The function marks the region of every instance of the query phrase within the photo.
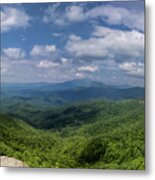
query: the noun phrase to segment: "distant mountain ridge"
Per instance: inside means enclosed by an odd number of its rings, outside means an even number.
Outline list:
[[[14,89],[18,88],[21,89],[27,89],[44,88],[54,91],[58,91],[62,90],[73,89],[79,87],[98,87],[111,88],[109,87],[122,89],[129,88],[134,88],[132,87],[127,85],[109,85],[98,81],[94,81],[90,79],[76,79],[74,80],[69,81],[54,83],[43,82],[29,83],[1,83],[1,86],[2,90],[5,89],[13,88]],[[133,87],[138,87],[139,86],[135,86]],[[144,87],[140,87],[138,88],[142,88]]]
[[[11,102],[18,103],[27,103],[34,104],[41,107],[46,106],[50,106],[65,105],[66,103],[70,103],[74,102],[91,100],[96,99],[118,100],[125,99],[144,99],[144,88],[138,87],[112,86],[104,84],[100,82],[92,81],[88,79],[84,79],[82,80],[76,80],[53,84],[49,83],[30,83],[26,84],[10,83],[2,84],[1,91],[2,100],[4,103],[4,105],[7,101],[9,105]]]

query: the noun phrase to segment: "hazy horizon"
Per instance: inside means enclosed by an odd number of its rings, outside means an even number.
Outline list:
[[[43,81],[33,82],[29,81],[31,82],[1,82],[1,85],[6,84],[16,84],[20,85],[20,84],[22,85],[23,84],[27,85],[25,84],[52,84],[50,85],[55,84],[61,84],[71,82],[78,81],[82,81],[86,80],[91,81],[95,83],[96,82],[96,83],[100,83],[104,85],[111,86],[113,86],[120,87],[118,86],[123,87],[136,87],[145,88],[145,86],[143,85],[139,86],[137,85],[133,86],[135,85],[122,84],[116,85],[118,84],[109,84],[99,81],[95,81],[90,79],[75,79],[66,81],[58,82],[47,82]]]

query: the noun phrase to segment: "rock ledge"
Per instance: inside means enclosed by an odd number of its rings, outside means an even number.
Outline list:
[[[26,164],[21,161],[14,158],[9,157],[5,156],[0,156],[0,166],[3,167],[28,167]]]

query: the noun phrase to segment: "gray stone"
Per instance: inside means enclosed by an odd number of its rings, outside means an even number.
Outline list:
[[[26,164],[21,161],[14,158],[9,157],[5,156],[0,156],[0,166],[3,167],[28,167]]]

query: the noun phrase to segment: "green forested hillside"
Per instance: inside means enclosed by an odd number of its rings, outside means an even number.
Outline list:
[[[44,112],[39,112],[37,116],[39,120],[36,119],[36,124],[42,129],[35,129],[18,118],[2,114],[0,116],[0,154],[14,157],[21,160],[32,167],[57,167],[67,168],[71,167],[76,168],[92,168],[115,169],[144,169],[144,157],[145,153],[144,146],[144,102],[139,100],[127,100],[125,101],[119,101],[115,102],[109,101],[96,101],[73,105],[69,107],[53,110],[55,109],[49,109]]]

